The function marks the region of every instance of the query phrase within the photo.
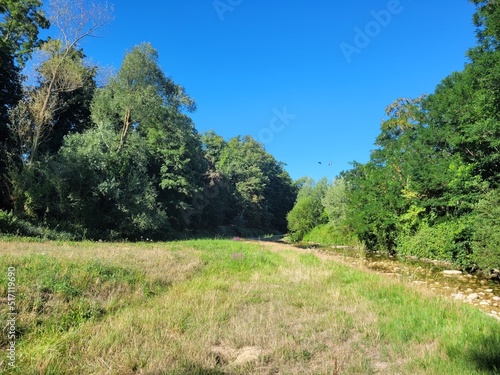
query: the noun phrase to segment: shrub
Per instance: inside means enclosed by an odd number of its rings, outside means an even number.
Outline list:
[[[287,214],[288,225],[290,232],[291,239],[294,241],[298,241],[302,240],[304,236],[316,226],[321,223],[321,219],[323,211],[323,207],[320,200],[312,195],[304,198],[299,199],[293,209]]]
[[[495,269],[500,271],[500,190],[496,189],[485,195],[483,199],[477,204],[474,217],[474,231],[472,247],[473,247],[473,259],[481,269],[487,271]]]
[[[422,224],[414,235],[406,234],[400,235],[397,240],[397,250],[399,254],[414,256],[421,258],[449,261],[464,267],[470,266],[472,262],[470,244],[471,228],[467,220],[457,220],[453,221],[449,221],[430,226],[426,223]]]

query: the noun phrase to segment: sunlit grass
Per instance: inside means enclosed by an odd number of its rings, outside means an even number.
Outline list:
[[[0,242],[0,265],[5,275],[9,266],[15,265],[18,279],[19,326],[23,328],[17,343],[17,374],[270,374],[494,374],[500,369],[500,324],[472,308],[411,289],[398,281],[319,258],[311,254],[228,240],[201,240],[160,244],[50,243]],[[5,276],[0,273],[0,290],[5,294]]]

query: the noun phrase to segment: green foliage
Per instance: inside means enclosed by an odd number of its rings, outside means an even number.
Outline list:
[[[39,28],[45,29],[49,27],[49,22],[46,18],[43,10],[39,9],[42,5],[41,0],[26,0],[22,1],[10,0],[4,0],[0,5],[0,47],[6,46],[16,58],[19,65],[24,65],[29,57],[31,53],[38,43],[38,36]]]
[[[291,239],[295,241],[298,241],[302,239],[306,233],[313,229],[315,226],[319,224],[318,219],[321,215],[323,208],[320,201],[311,196],[299,199],[294,207],[287,216]]]
[[[337,177],[327,188],[325,194],[322,200],[322,203],[325,208],[325,211],[328,216],[329,222],[332,226],[339,226],[343,224],[346,219],[348,206],[347,187],[346,181],[344,177]]]
[[[249,136],[232,138],[225,144],[212,135],[210,135],[204,139],[209,142],[205,146],[209,156],[215,163],[215,168],[224,178],[224,188],[229,194],[229,198],[226,202],[225,217],[225,223],[241,228],[245,227],[258,229],[286,231],[285,217],[287,212],[292,208],[295,197],[295,190],[292,185],[291,179],[285,170],[283,164],[276,161],[273,156],[266,152],[261,144]]]
[[[19,236],[25,237],[28,239],[61,240],[75,240],[76,236],[72,233],[61,231],[63,230],[57,228],[53,229],[45,223],[34,224],[28,220],[16,217],[12,211],[8,212],[0,210],[0,233],[8,236],[4,238],[19,238]]]
[[[0,211],[0,233],[12,233],[14,228],[13,221],[14,223],[14,218],[12,212],[8,212],[1,210]]]
[[[38,42],[38,28],[48,28],[48,22],[44,15],[43,11],[39,9],[42,1],[36,0],[19,1],[11,0],[3,0],[0,5],[0,80],[1,84],[0,93],[0,209],[12,209],[12,201],[10,193],[12,188],[8,173],[11,161],[15,152],[15,144],[14,137],[9,128],[9,111],[13,109],[22,97],[21,69],[27,61]]]
[[[423,223],[416,233],[411,235],[405,234],[401,235],[398,239],[398,253],[403,255],[414,256],[421,258],[449,261],[464,267],[468,267],[472,266],[471,255],[471,230],[470,223],[464,219],[459,221],[447,221],[430,227],[427,223]]]
[[[60,158],[54,166],[54,171],[60,171],[57,180],[59,184],[60,215],[66,215],[69,222],[91,238],[124,238],[137,239],[141,237],[157,237],[161,232],[168,231],[168,224],[166,214],[157,201],[158,194],[153,181],[148,174],[148,158],[146,152],[147,148],[144,140],[136,135],[130,136],[128,144],[119,154],[116,150],[118,143],[118,135],[107,126],[101,126],[81,134],[75,134],[67,138],[60,154]]]
[[[324,245],[336,245],[357,246],[359,245],[356,237],[352,231],[348,227],[344,226],[335,226],[329,223],[316,226],[304,236],[302,240],[306,242],[310,242],[317,243]]]
[[[500,190],[496,189],[489,192],[479,201],[474,217],[474,239],[473,243],[474,255],[474,260],[480,268],[487,272],[494,269],[500,271]]]
[[[158,53],[148,44],[143,44],[131,50],[126,56],[118,73],[107,86],[97,92],[92,105],[92,117],[96,123],[111,124],[114,130],[120,134],[116,152],[120,153],[127,148],[129,139],[133,134],[145,140],[148,174],[159,178],[156,188],[158,192],[158,200],[170,215],[170,224],[179,230],[190,226],[192,217],[185,213],[192,209],[193,197],[203,189],[203,182],[206,166],[200,138],[196,131],[190,118],[180,111],[185,110],[193,111],[195,107],[194,101],[185,93],[183,88],[165,76],[158,63]]]
[[[294,241],[301,241],[305,235],[315,227],[326,222],[327,218],[322,201],[326,191],[327,183],[326,179],[322,179],[315,184],[311,179],[304,181],[298,195],[295,205],[292,210],[288,213],[287,218],[291,239]]]

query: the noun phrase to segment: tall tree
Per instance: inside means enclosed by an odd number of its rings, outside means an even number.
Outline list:
[[[185,92],[183,88],[175,83],[171,78],[167,78],[159,65],[157,51],[149,44],[143,44],[134,48],[126,55],[119,71],[106,87],[97,92],[92,105],[93,120],[97,123],[110,122],[119,134],[119,142],[116,152],[120,153],[127,145],[128,137],[136,132],[147,139],[149,158],[149,173],[157,177],[160,190],[159,200],[166,206],[172,223],[176,229],[182,229],[187,225],[185,212],[192,209],[193,197],[202,190],[204,175],[207,169],[206,161],[203,156],[201,140],[190,118],[184,112],[195,111],[195,103]]]
[[[12,207],[10,197],[11,185],[8,176],[8,161],[11,157],[14,147],[12,136],[9,130],[9,111],[18,103],[22,96],[22,91],[20,71],[30,56],[34,48],[39,44],[38,33],[40,28],[48,28],[49,22],[40,8],[42,3],[37,0],[13,1],[8,0],[0,2],[0,209]]]
[[[40,49],[40,62],[35,68],[37,75],[36,79],[40,84],[36,87],[30,87],[25,90],[24,98],[20,105],[20,109],[12,113],[13,130],[17,135],[25,164],[29,167],[37,160],[41,145],[50,139],[54,132],[58,120],[57,115],[62,115],[68,104],[65,100],[69,95],[83,89],[87,83],[93,84],[92,80],[96,69],[85,66],[83,53],[79,46],[84,38],[92,36],[111,19],[110,11],[107,5],[98,6],[93,3],[87,3],[82,0],[75,1],[63,0],[53,0],[50,4],[50,18],[52,25],[59,29],[60,38],[50,40],[41,44]],[[20,113],[29,114],[28,119],[19,117]]]

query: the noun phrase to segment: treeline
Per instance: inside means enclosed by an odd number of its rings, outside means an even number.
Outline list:
[[[318,182],[304,181],[295,206],[288,216],[292,237],[297,240],[319,238],[339,242],[360,241],[370,250],[451,261],[465,268],[479,268],[487,271],[500,268],[500,4],[492,1],[473,0],[477,8],[473,21],[477,29],[478,44],[467,52],[469,60],[463,71],[452,73],[442,81],[431,95],[413,99],[402,98],[389,105],[369,161],[365,163],[353,163],[353,168],[329,183],[324,180]]]
[[[0,47],[1,51],[0,80],[0,232],[60,238],[117,240],[165,239],[179,233],[211,232],[226,235],[287,231],[286,213],[293,207],[297,190],[283,166],[251,137],[237,137],[227,141],[213,132],[199,134],[188,114],[196,109],[194,101],[181,86],[165,75],[159,65],[157,52],[149,43],[136,46],[127,53],[118,72],[99,85],[97,79],[98,69],[86,60],[80,41],[93,34],[111,19],[107,6],[82,1],[54,0],[49,17],[42,12],[40,0],[28,0],[0,5]],[[38,30],[50,24],[60,30],[60,37],[38,40]],[[21,74],[26,62],[33,64],[36,75],[30,86]]]

